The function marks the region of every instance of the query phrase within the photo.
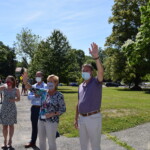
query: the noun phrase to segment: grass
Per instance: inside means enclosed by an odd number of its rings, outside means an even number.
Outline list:
[[[114,141],[115,143],[123,147],[127,150],[136,150],[134,148],[130,146],[125,142],[120,141],[116,136],[113,136],[107,133],[106,134],[107,138]]]
[[[137,125],[150,121],[150,94],[149,92],[141,91],[133,91],[125,90],[121,88],[103,88],[103,94],[101,112],[103,117],[102,124],[102,131],[103,133],[107,133],[121,130],[136,126]],[[60,91],[64,94],[67,110],[67,112],[61,116],[59,126],[59,132],[64,135],[68,137],[74,137],[78,136],[78,132],[74,127],[73,123],[74,125],[75,108],[77,103],[78,93],[78,87],[62,86],[63,87],[59,87],[59,92]]]

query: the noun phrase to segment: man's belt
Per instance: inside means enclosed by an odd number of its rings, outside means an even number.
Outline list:
[[[36,105],[32,105],[32,107],[40,108],[42,106]]]
[[[96,110],[98,111],[95,111],[87,113],[81,114],[83,113],[78,113],[82,116],[88,116],[99,113],[100,111],[101,110]]]

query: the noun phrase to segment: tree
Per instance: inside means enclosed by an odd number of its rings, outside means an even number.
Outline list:
[[[15,58],[16,56],[14,52],[14,49],[4,45],[1,41],[0,43],[0,76],[5,77],[9,75],[15,75],[16,62]]]
[[[130,39],[135,40],[135,37],[138,32],[138,28],[140,27],[141,23],[140,15],[141,17],[140,7],[147,4],[148,0],[130,0],[132,1],[126,0],[114,0],[115,2],[112,8],[112,12],[113,16],[109,18],[109,23],[113,23],[112,33],[107,39],[105,45],[108,46],[117,48],[119,48],[119,50],[126,40]]]
[[[21,67],[28,68],[28,63],[26,59],[22,58],[22,59],[21,63],[20,61],[17,61],[17,65],[16,63],[17,67]]]
[[[68,85],[70,81],[71,82],[76,82],[78,79],[79,78],[81,77],[81,73],[82,61],[84,61],[84,52],[81,50],[79,51],[75,49],[71,49],[69,52],[68,57],[68,62],[71,62],[69,63],[68,64],[68,68],[67,70],[68,74],[67,72],[68,76],[67,74],[68,78],[67,76],[68,80]]]
[[[29,58],[31,60],[34,56],[35,51],[37,50],[40,39],[41,38],[37,35],[33,34],[31,30],[27,28],[23,28],[21,31],[21,33],[16,35],[17,42],[14,43],[16,54],[19,54],[17,55],[22,56],[22,58],[26,63]]]
[[[140,7],[146,4],[148,0],[134,0],[130,1],[126,0],[115,0],[115,3],[112,9],[112,12],[113,16],[109,19],[109,23],[113,23],[112,34],[108,37],[106,41],[105,46],[107,46],[105,50],[106,57],[105,58],[104,65],[106,77],[114,81],[119,81],[123,80],[124,82],[129,83],[135,79],[132,73],[132,67],[128,65],[127,60],[128,60],[127,55],[123,52],[121,48],[124,43],[129,39],[135,40],[136,39],[136,35],[141,24],[141,22],[140,15],[141,17]],[[130,73],[131,70],[131,75]]]
[[[141,8],[141,15],[142,13],[141,18],[142,24],[139,29],[139,32],[136,37],[135,46],[136,46],[135,48],[138,55],[137,54],[137,58],[136,56],[138,62],[143,64],[145,66],[146,70],[143,70],[149,73],[150,69],[150,64],[149,66],[150,62],[150,0],[147,5],[142,7]]]
[[[36,72],[39,71],[43,71],[45,75],[46,78],[48,76],[46,75],[52,74],[52,60],[51,62],[52,55],[51,50],[49,45],[50,44],[44,41],[41,41],[38,47],[38,49],[35,53],[33,58],[30,64],[28,69],[29,75],[29,76],[33,78],[34,77]]]
[[[113,49],[113,50],[112,52],[111,48],[108,48],[105,52],[107,53],[107,57],[105,57],[104,62],[105,73],[104,71],[105,79],[108,80],[112,80],[116,82],[120,82],[125,75],[126,72],[125,72],[121,70],[125,70],[125,65],[126,67],[125,61],[126,63],[126,57],[125,57],[123,52],[122,52],[117,49]],[[119,61],[119,65],[118,63]]]
[[[48,76],[50,74],[55,74],[59,76],[60,78],[60,82],[62,82],[69,83],[70,77],[74,78],[77,70],[79,70],[79,65],[76,64],[77,60],[76,61],[77,57],[81,56],[79,55],[75,55],[75,52],[71,50],[71,47],[66,37],[58,30],[54,30],[52,33],[52,35],[47,38],[46,41],[41,41],[41,42],[38,47],[38,50],[36,51],[31,64],[29,68],[29,72],[31,76],[33,76],[37,70],[41,70],[44,72],[45,76]],[[72,73],[73,71],[73,75]]]
[[[105,51],[100,47],[99,48],[99,56],[102,63],[104,62],[104,60],[106,57]]]
[[[79,49],[80,50],[73,49],[75,54],[75,59],[76,59],[78,64],[79,64],[80,69],[81,69],[83,64],[85,61],[85,56],[84,51]]]
[[[135,84],[134,89],[140,89],[139,86],[138,86],[141,81],[143,77],[150,73],[150,18],[149,20],[150,12],[150,2],[145,6],[141,7],[141,20],[142,24],[139,29],[139,31],[136,37],[135,41],[129,40],[127,40],[125,44],[124,44],[122,48],[126,55],[128,59],[127,61],[128,67],[129,65],[132,69],[132,74],[134,74],[134,82]]]

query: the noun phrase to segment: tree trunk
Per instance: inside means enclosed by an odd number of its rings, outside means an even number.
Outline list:
[[[135,85],[130,89],[136,91],[141,91],[142,89],[139,85],[141,81],[140,76],[138,75],[136,75],[136,77],[134,81],[134,83]]]

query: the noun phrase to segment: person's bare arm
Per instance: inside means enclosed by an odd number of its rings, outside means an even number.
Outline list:
[[[0,86],[0,91],[1,91],[5,89],[7,85],[5,84],[4,84]]]
[[[98,81],[101,82],[103,81],[103,77],[104,71],[102,64],[99,57],[98,45],[96,43],[92,43],[91,46],[91,48],[89,48],[89,51],[93,58],[96,62],[96,64],[98,72],[97,77],[98,77]]]
[[[78,118],[79,114],[78,109],[78,103],[76,106],[76,111],[74,124],[75,128],[78,129]]]
[[[28,76],[27,72],[24,72],[23,76],[22,74],[23,80],[24,85],[25,84],[26,89],[28,89],[32,88],[32,85],[28,83]]]
[[[46,118],[55,117],[53,116],[58,116],[59,114],[59,112],[55,112],[57,113],[49,113],[45,114]]]

